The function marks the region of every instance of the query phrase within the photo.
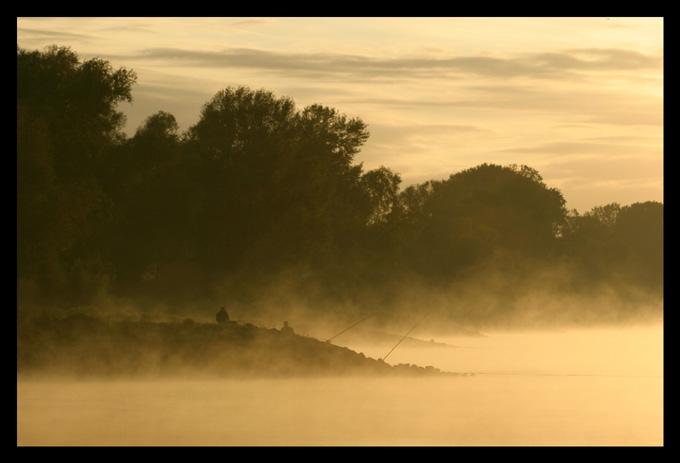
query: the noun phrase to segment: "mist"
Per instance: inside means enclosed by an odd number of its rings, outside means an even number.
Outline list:
[[[470,375],[451,377],[416,377],[354,376],[219,379],[178,376],[167,379],[80,380],[45,378],[17,382],[17,445],[246,446],[459,446],[592,446],[612,446],[663,445],[663,401],[662,328],[656,324],[636,327],[543,332],[498,332],[427,339],[427,333],[414,330],[413,344],[402,343],[389,357],[390,363],[429,363],[446,370],[469,371]],[[351,340],[352,348],[376,355],[386,352],[391,343],[359,343]],[[341,343],[342,334],[333,343]]]

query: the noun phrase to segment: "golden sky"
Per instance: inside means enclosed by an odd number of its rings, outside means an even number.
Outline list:
[[[560,189],[570,207],[582,213],[595,206],[616,202],[622,205],[645,201],[663,201],[663,18],[645,17],[473,18],[438,17],[204,18],[50,18],[17,18],[17,43],[23,49],[36,50],[52,44],[71,47],[84,60],[96,56],[137,72],[138,81],[133,90],[134,104],[119,106],[128,116],[127,134],[132,135],[145,118],[160,110],[174,114],[183,131],[198,121],[202,105],[223,87],[244,85],[291,98],[299,109],[316,102],[367,122],[371,136],[355,160],[367,170],[384,165],[401,174],[404,186],[440,178],[483,163],[526,164],[538,170],[548,186]]]

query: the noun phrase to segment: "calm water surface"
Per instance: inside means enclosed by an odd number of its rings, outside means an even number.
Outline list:
[[[493,334],[485,338],[454,338],[442,340],[457,347],[397,349],[388,357],[388,363],[415,363],[458,372],[475,372],[475,376],[435,378],[339,378],[262,380],[84,381],[17,381],[17,444],[34,446],[53,445],[143,445],[147,446],[294,445],[458,445],[481,446],[552,445],[663,446],[663,333],[660,327],[640,329],[568,332]],[[353,346],[370,357],[379,358],[386,354],[383,346]]]

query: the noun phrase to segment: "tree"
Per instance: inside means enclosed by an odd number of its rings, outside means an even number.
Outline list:
[[[181,140],[178,133],[179,127],[173,115],[163,111],[159,111],[146,119],[133,136],[108,156],[103,183],[111,202],[111,218],[106,230],[102,231],[101,242],[108,246],[108,252],[117,270],[118,284],[123,287],[139,287],[140,281],[150,281],[148,269],[157,268],[172,258],[177,258],[190,223],[192,205],[198,200],[185,180]]]
[[[43,119],[51,136],[51,149],[57,175],[64,181],[86,178],[92,175],[100,158],[112,143],[120,139],[120,132],[125,120],[124,115],[115,109],[117,104],[124,101],[132,102],[131,88],[136,81],[136,74],[132,71],[122,68],[115,70],[108,61],[95,58],[81,62],[76,53],[67,47],[49,46],[42,53],[38,51],[29,52],[17,47],[17,101],[26,113]]]
[[[404,237],[406,259],[422,272],[435,278],[450,278],[462,270],[494,256],[501,254],[542,259],[547,258],[554,252],[558,230],[566,216],[565,201],[560,192],[545,185],[537,171],[526,166],[519,168],[515,166],[503,167],[495,165],[484,164],[452,175],[447,180],[427,182],[421,185],[408,188],[401,194],[399,210],[393,217],[402,224],[400,231]]]
[[[131,88],[136,78],[134,73],[124,69],[114,70],[108,62],[96,58],[82,62],[69,48],[53,46],[41,51],[28,52],[17,46],[17,240],[18,278],[36,282],[55,303],[60,296],[64,300],[86,296],[101,283],[94,280],[107,278],[108,269],[93,237],[98,223],[105,218],[105,199],[98,176],[101,162],[110,148],[123,139],[119,131],[124,116],[115,110],[116,103],[131,100]]]
[[[287,98],[276,98],[273,93],[262,90],[254,91],[246,87],[230,87],[220,91],[203,106],[200,120],[187,131],[187,156],[193,159],[192,181],[201,187],[203,197],[196,235],[199,246],[197,251],[206,266],[213,270],[235,270],[243,262],[245,253],[252,247],[262,232],[267,230],[280,202],[281,182],[290,167],[290,146],[295,112],[294,102]]]
[[[664,238],[663,219],[664,209],[662,203],[651,201],[640,203],[635,203],[620,209],[616,222],[613,226],[615,235],[622,243],[626,250],[625,263],[632,283],[657,291],[662,295],[663,287],[664,255]]]
[[[198,160],[206,198],[202,225],[205,232],[203,237],[215,267],[235,269],[240,265],[257,265],[266,260],[269,268],[276,268],[296,260],[313,259],[330,248],[341,233],[336,227],[344,227],[358,219],[358,213],[352,201],[361,193],[361,166],[352,164],[354,155],[368,136],[365,124],[357,119],[349,119],[335,110],[315,104],[297,113],[294,103],[289,98],[277,98],[269,91],[230,87],[217,93],[203,108],[200,121],[188,130],[187,149]]]
[[[563,259],[573,267],[573,279],[579,287],[597,289],[604,285],[616,288],[626,294],[633,289],[643,289],[659,296],[663,288],[663,204],[651,201],[622,207],[617,203],[594,207],[589,211],[580,216],[575,210],[568,216],[568,225],[562,238],[562,247]]]
[[[311,209],[312,214],[316,217],[314,226],[318,235],[324,237],[323,247],[326,251],[335,252],[339,249],[345,249],[348,239],[351,240],[356,230],[365,227],[367,218],[359,205],[364,200],[365,191],[362,185],[363,165],[354,163],[354,157],[369,136],[366,124],[360,118],[349,118],[334,109],[315,104],[307,107],[297,114],[295,119],[296,135],[294,174],[291,180],[299,186],[298,192],[301,198]]]
[[[387,168],[382,166],[362,174],[360,180],[361,188],[365,195],[365,198],[362,206],[365,210],[365,221],[366,225],[373,226],[385,223],[389,214],[391,213],[398,199],[399,187],[401,180],[400,175]]]

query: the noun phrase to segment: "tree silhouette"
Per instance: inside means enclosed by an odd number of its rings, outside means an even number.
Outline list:
[[[174,115],[160,110],[149,116],[129,139],[120,130],[125,117],[115,109],[119,102],[131,101],[135,73],[96,58],[82,62],[69,48],[52,46],[32,53],[17,47],[17,276],[19,299],[24,300],[34,288],[40,302],[66,306],[91,303],[105,292],[114,298],[161,303],[175,308],[227,299],[255,307],[270,287],[285,287],[292,297],[318,307],[376,304],[393,308],[413,281],[432,291],[478,277],[491,270],[511,285],[522,279],[521,269],[567,268],[566,290],[595,294],[605,286],[626,297],[635,292],[663,297],[663,203],[605,204],[583,214],[566,210],[562,192],[546,185],[538,171],[528,166],[483,164],[451,174],[450,178],[401,187],[401,176],[386,166],[367,171],[354,159],[370,136],[367,125],[359,118],[350,118],[336,110],[316,103],[299,110],[291,99],[243,86],[221,89],[202,108],[198,121],[182,134]]]
[[[115,110],[116,103],[132,100],[131,88],[136,79],[134,72],[124,69],[114,70],[108,62],[96,58],[81,62],[76,53],[65,47],[49,46],[43,51],[28,52],[17,46],[17,235],[18,277],[23,281],[35,281],[49,299],[58,294],[71,299],[87,299],[94,278],[105,284],[108,277],[107,264],[98,251],[93,248],[99,220],[103,220],[106,201],[98,177],[102,160],[110,148],[121,139],[120,129],[124,120],[123,114]]]
[[[503,167],[496,165],[485,164],[451,175],[448,180],[427,182],[421,185],[407,188],[401,195],[400,212],[394,216],[403,225],[400,230],[403,235],[405,256],[419,271],[434,277],[450,278],[463,269],[499,253],[546,258],[554,252],[558,230],[565,218],[564,199],[559,191],[546,186],[536,171],[527,167],[518,168],[514,166]]]

